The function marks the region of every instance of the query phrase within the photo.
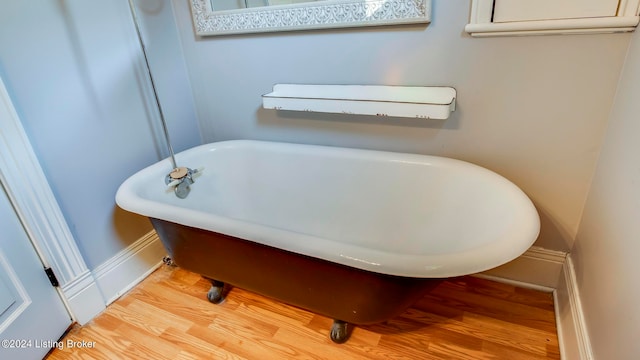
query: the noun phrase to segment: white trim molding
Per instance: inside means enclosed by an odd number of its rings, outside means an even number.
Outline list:
[[[554,295],[557,328],[561,357],[564,360],[592,360],[594,359],[584,317],[573,263],[569,254],[563,267],[562,276]]]
[[[190,0],[195,31],[197,35],[202,36],[284,31],[383,25],[426,23],[430,22],[431,12],[431,0],[329,0],[287,5],[267,6],[221,11],[215,11],[212,7],[211,0]]]
[[[480,275],[484,277],[516,284],[523,287],[527,287],[550,292],[557,288],[562,270],[567,254],[566,252],[551,250],[535,246],[532,247],[519,257],[508,263],[493,269],[484,272]]]
[[[81,325],[86,324],[106,308],[104,300],[92,273],[87,270],[75,279],[61,286],[61,290],[64,295],[65,303],[72,313],[74,320]]]
[[[52,268],[61,286],[60,291],[64,301],[74,320],[80,322],[92,313],[94,315],[104,309],[104,302],[92,296],[85,298],[78,294],[96,294],[95,281],[89,271],[70,231],[32,147],[3,82],[0,78],[0,179],[14,208],[44,266]]]
[[[465,26],[465,31],[475,37],[511,36],[557,34],[575,34],[598,33],[627,32],[634,31],[640,20],[638,13],[640,0],[621,0],[618,9],[616,16],[612,16],[580,18],[524,21],[518,21],[498,23],[492,21],[494,0],[473,0],[471,10],[469,24]]]
[[[155,231],[152,230],[136,241],[97,267],[93,272],[101,292],[108,305],[117,299],[131,289],[145,278],[162,264],[162,258],[167,254]]]

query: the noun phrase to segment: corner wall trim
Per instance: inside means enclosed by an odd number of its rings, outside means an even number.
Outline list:
[[[37,254],[45,267],[52,267],[61,285],[59,293],[71,316],[80,323],[94,316],[104,309],[104,303],[97,289],[96,285],[78,248],[51,188],[42,169],[2,79],[0,78],[0,184],[5,190]]]
[[[162,258],[167,254],[156,233],[152,230],[130,245],[97,267],[93,272],[95,278],[106,304],[110,304],[122,295],[131,289],[162,264]]]
[[[555,307],[561,358],[565,360],[592,360],[594,359],[582,309],[574,267],[570,256],[568,256],[562,270],[562,275],[558,287],[554,293]]]
[[[87,267],[70,231],[29,140],[2,80],[0,78],[0,179],[28,235],[45,266],[53,268],[60,283],[64,285],[82,275],[86,271]]]

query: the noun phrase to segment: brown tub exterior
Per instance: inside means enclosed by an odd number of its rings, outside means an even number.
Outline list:
[[[212,279],[226,283],[341,321],[362,325],[383,322],[398,315],[423,296],[425,292],[438,283],[438,279],[411,278],[387,275],[358,269],[237,238],[209,231],[152,218],[152,223],[171,258],[178,266]]]

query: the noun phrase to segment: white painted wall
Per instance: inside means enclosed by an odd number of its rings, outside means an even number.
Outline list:
[[[574,263],[581,301],[595,359],[637,360],[640,356],[640,342],[638,338],[640,331],[640,285],[639,281],[640,265],[638,258],[640,251],[640,79],[640,33],[636,32],[633,36],[619,85],[608,129],[576,241],[571,256]]]
[[[625,34],[521,37],[474,39],[463,32],[471,10],[469,0],[433,0],[433,22],[428,26],[399,26],[199,38],[194,36],[188,0],[172,0],[192,86],[204,142],[231,139],[260,139],[441,155],[470,161],[498,172],[519,185],[534,201],[542,218],[542,233],[536,245],[555,250],[567,250],[571,248],[578,226],[630,36]],[[454,86],[458,92],[458,109],[447,121],[435,121],[273,111],[261,109],[261,95],[269,92],[275,83],[330,84],[442,85]]]
[[[55,1],[0,1],[0,72],[62,210],[89,268],[93,269],[147,233],[151,227],[147,219],[121,210],[115,205],[114,196],[120,183],[136,171],[166,156],[157,117],[127,1],[93,1],[75,0]],[[200,138],[192,100],[170,4],[164,1],[140,0],[145,9],[145,34],[150,38],[164,39],[152,45],[152,64],[156,69],[161,97],[177,150],[199,144]]]

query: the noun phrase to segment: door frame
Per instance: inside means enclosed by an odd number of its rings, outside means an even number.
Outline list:
[[[52,268],[60,284],[57,289],[67,309],[74,320],[82,325],[86,323],[99,313],[105,309],[105,302],[98,288],[95,278],[87,266],[81,254],[38,160],[11,100],[2,78],[0,80],[0,180],[27,234],[44,266]]]

